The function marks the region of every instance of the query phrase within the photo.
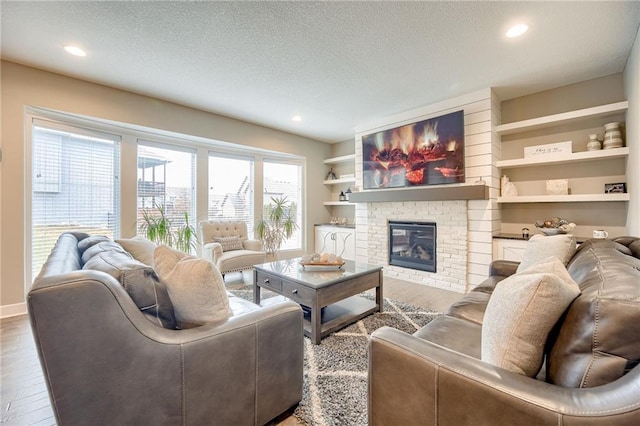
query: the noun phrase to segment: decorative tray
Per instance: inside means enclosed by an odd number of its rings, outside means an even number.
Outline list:
[[[330,269],[339,269],[345,264],[344,260],[343,262],[328,263],[322,262],[300,262],[300,264],[303,268],[304,269],[307,267],[311,267],[315,268],[320,267]]]

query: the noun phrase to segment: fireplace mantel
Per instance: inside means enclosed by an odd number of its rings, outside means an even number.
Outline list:
[[[356,203],[388,202],[415,201],[435,201],[458,200],[480,200],[489,198],[489,189],[487,185],[467,184],[462,184],[458,185],[452,185],[426,186],[410,188],[395,188],[375,190],[370,190],[352,193],[349,198],[349,202]]]

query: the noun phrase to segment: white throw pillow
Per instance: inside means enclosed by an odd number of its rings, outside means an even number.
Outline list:
[[[576,243],[575,236],[571,234],[564,234],[551,236],[547,236],[536,234],[529,239],[524,252],[522,261],[518,267],[516,272],[520,272],[532,265],[550,256],[555,256],[566,266],[575,253],[576,249]]]
[[[154,261],[154,252],[157,246],[155,243],[143,237],[137,236],[131,239],[120,239],[114,240],[119,244],[135,259],[147,265],[152,266]]]
[[[484,315],[482,328],[481,359],[504,369],[531,377],[535,376],[542,365],[544,348],[549,333],[566,309],[579,294],[580,289],[561,262],[553,255],[526,269],[503,280],[496,287],[490,299]]]
[[[166,284],[168,292],[174,307],[175,316],[180,328],[188,328],[211,322],[218,322],[226,319],[232,314],[222,276],[216,267],[209,261],[191,256],[163,245],[159,245],[154,252],[155,268],[161,280]]]
[[[221,244],[223,251],[224,252],[243,249],[243,245],[241,240],[239,236],[232,236],[228,237],[214,237],[212,241]]]

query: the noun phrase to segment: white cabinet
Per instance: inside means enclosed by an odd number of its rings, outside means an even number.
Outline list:
[[[352,228],[348,228],[336,226],[327,226],[323,225],[315,227],[315,252],[320,253],[326,252],[336,254],[346,260],[355,260],[355,230]]]
[[[505,260],[521,262],[524,251],[528,241],[522,240],[498,238],[493,238],[493,260]]]
[[[520,203],[629,201],[629,193],[604,193],[604,183],[626,182],[626,173],[623,159],[629,156],[629,148],[625,147],[586,152],[586,143],[589,133],[596,133],[602,126],[603,121],[620,121],[628,106],[628,102],[624,101],[605,105],[499,125],[496,129],[497,133],[503,136],[502,147],[503,157],[506,152],[513,153],[522,147],[562,141],[573,137],[573,152],[562,155],[529,158],[519,157],[499,161],[495,164],[502,170],[502,174],[521,176],[519,181],[514,182],[518,190],[518,196],[508,197],[498,197],[497,203]],[[570,191],[569,195],[546,195],[545,179],[552,179],[546,175],[547,171],[556,179],[560,178],[569,180]],[[541,176],[522,169],[546,170]],[[603,170],[601,175],[597,170]]]

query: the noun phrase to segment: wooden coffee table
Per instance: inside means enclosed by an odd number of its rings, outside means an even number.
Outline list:
[[[341,268],[318,266],[304,268],[299,264],[300,258],[267,263],[254,266],[254,303],[260,304],[262,288],[273,291],[302,305],[305,312],[304,319],[304,332],[314,344],[320,344],[321,338],[377,311],[382,312],[383,275],[381,267],[347,261]],[[375,302],[357,295],[372,288],[376,289]]]

